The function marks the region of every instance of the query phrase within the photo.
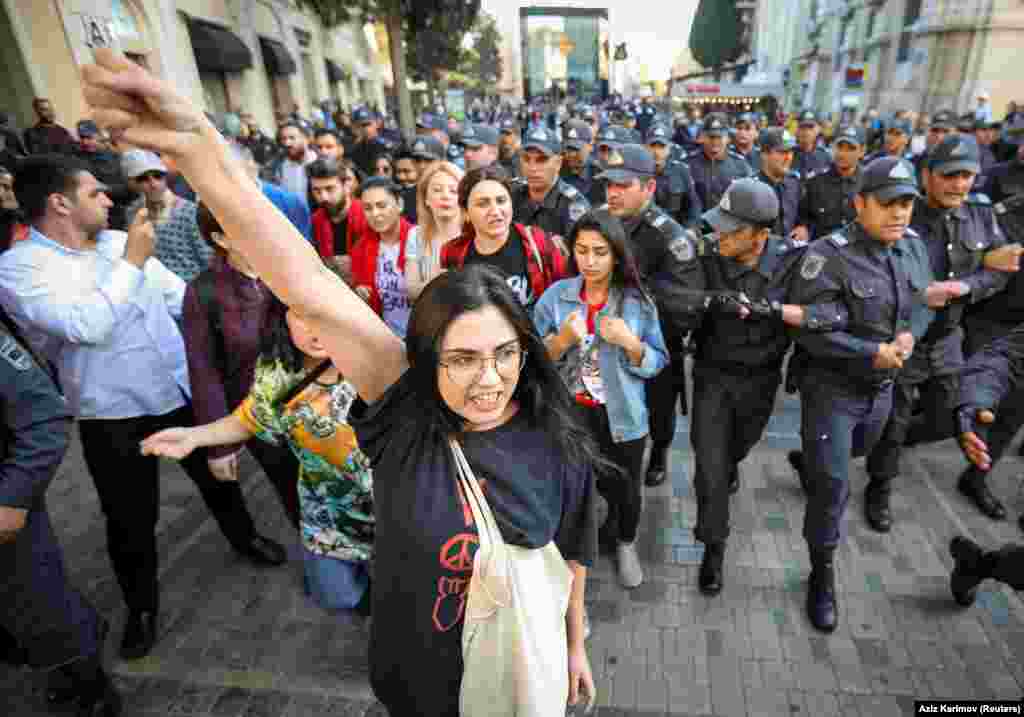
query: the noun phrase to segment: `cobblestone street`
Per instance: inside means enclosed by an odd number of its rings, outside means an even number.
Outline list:
[[[803,498],[784,453],[797,445],[798,404],[787,396],[779,404],[768,435],[742,467],[740,492],[733,500],[734,530],[727,554],[725,589],[719,598],[705,599],[695,588],[702,548],[691,536],[696,510],[690,479],[692,459],[684,420],[672,453],[671,482],[648,492],[640,539],[648,580],[630,593],[617,586],[613,565],[603,556],[588,585],[588,604],[594,630],[588,649],[599,687],[599,715],[811,716],[878,717],[913,713],[913,699],[1020,699],[1024,682],[1024,605],[1014,592],[986,582],[974,608],[958,610],[948,592],[948,539],[961,532],[989,547],[1020,538],[1015,518],[1024,508],[1019,481],[1022,460],[1010,457],[999,468],[992,488],[1007,501],[1011,520],[996,524],[981,516],[956,493],[953,482],[963,462],[953,441],[906,451],[903,477],[894,496],[895,527],[888,537],[870,532],[861,515],[864,468],[858,460],[848,518],[849,538],[840,555],[841,625],[831,637],[815,633],[803,614],[808,559],[802,536]],[[268,485],[251,460],[245,462],[243,477],[251,509],[268,534],[290,545],[295,560],[283,569],[259,570],[233,556],[191,484],[173,464],[165,465],[160,536],[162,567],[161,637],[151,657],[130,663],[115,659],[124,609],[106,554],[104,529],[96,498],[76,441],[48,495],[72,578],[113,622],[107,648],[116,678],[127,696],[126,715],[202,715],[263,717],[384,714],[371,695],[366,672],[366,630],[360,619],[328,614],[303,596],[299,548]],[[27,672],[0,670],[0,702],[5,716],[30,717],[47,714],[38,679]]]

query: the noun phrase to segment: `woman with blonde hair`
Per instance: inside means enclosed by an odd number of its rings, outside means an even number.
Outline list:
[[[417,214],[420,224],[410,232],[407,243],[405,268],[407,288],[410,300],[414,301],[426,284],[441,272],[440,258],[441,248],[446,242],[459,236],[463,226],[463,214],[458,199],[458,187],[464,173],[455,164],[440,161],[429,165],[423,172],[417,184]]]

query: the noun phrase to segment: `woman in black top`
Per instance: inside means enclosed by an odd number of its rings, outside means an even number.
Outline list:
[[[595,694],[584,643],[583,604],[586,568],[595,557],[593,441],[573,417],[573,403],[527,314],[496,270],[479,266],[441,275],[425,288],[412,312],[405,347],[370,308],[322,264],[313,249],[233,161],[215,128],[171,87],[114,52],[101,48],[96,54],[98,64],[85,67],[85,93],[98,119],[130,143],[170,154],[213,211],[231,240],[274,292],[316,332],[334,362],[371,407],[356,427],[360,445],[375,467],[377,520],[370,661],[373,690],[393,715],[458,715],[462,669],[461,627],[476,538],[471,512],[457,498],[455,465],[447,444],[448,436],[457,436],[493,510],[506,543],[537,548],[555,540],[574,575],[566,623],[570,703],[575,704],[581,690]],[[565,710],[561,699],[551,713]]]

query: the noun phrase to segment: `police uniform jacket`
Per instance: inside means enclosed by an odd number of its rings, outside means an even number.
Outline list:
[[[375,174],[375,164],[378,158],[389,151],[389,145],[378,137],[366,141],[362,141],[355,144],[349,157],[361,173],[365,176],[371,176]]]
[[[970,294],[937,311],[923,340],[934,341],[960,327],[966,306],[991,298],[1004,289],[1010,274],[983,269],[984,253],[1006,243],[992,207],[982,196],[978,203],[968,201],[955,210],[934,209],[921,199],[916,203],[910,226],[920,237],[928,252],[932,275],[935,281],[962,281],[970,287]]]
[[[798,225],[808,226],[812,238],[819,238],[831,233],[852,222],[857,217],[852,198],[856,193],[860,183],[860,168],[850,177],[842,177],[832,164],[826,169],[814,172],[804,177],[804,194],[800,201]]]
[[[803,191],[799,176],[796,172],[791,171],[778,182],[774,181],[761,171],[757,178],[772,188],[778,198],[780,210],[774,226],[774,233],[787,238],[798,222],[798,210]]]
[[[761,168],[761,163],[760,150],[758,146],[754,145],[749,153],[744,153],[734,144],[730,144],[729,147],[730,151],[745,159],[754,172],[760,172]]]
[[[827,150],[817,145],[811,152],[805,152],[798,147],[795,150],[791,169],[798,171],[801,177],[807,177],[813,172],[823,171],[829,168],[832,162],[831,154]]]
[[[842,303],[848,312],[845,329],[830,332],[796,331],[796,339],[809,354],[809,371],[825,374],[829,380],[863,391],[873,391],[896,376],[896,370],[874,368],[873,360],[880,344],[893,341],[899,333],[911,331],[917,335],[923,327],[914,327],[914,305],[924,301],[923,293],[930,281],[930,270],[926,249],[913,230],[908,229],[903,239],[889,247],[870,237],[857,222],[845,229],[810,243],[792,285],[789,303],[802,305]]]
[[[592,191],[596,176],[600,173],[601,170],[598,164],[592,158],[588,157],[584,165],[581,173],[577,174],[570,171],[567,165],[563,163],[561,174],[561,179],[565,182],[576,188],[580,193],[589,198]]]
[[[998,203],[1012,196],[1024,193],[1024,162],[1016,159],[1007,162],[997,164],[988,172],[984,192],[990,197],[992,201]]]
[[[746,371],[753,369],[779,370],[792,340],[786,326],[778,317],[752,314],[746,318],[714,312],[705,312],[695,335],[696,359],[702,363],[714,365],[726,370],[736,368]],[[771,235],[756,266],[747,267],[714,251],[705,251],[706,238],[698,241],[698,249],[703,283],[709,299],[716,293],[745,294],[750,301],[768,305],[786,303],[792,281],[806,249],[806,244],[794,242],[788,238]],[[805,321],[806,329],[816,331],[833,331],[845,327],[847,314],[843,306],[821,304],[807,307]]]
[[[519,152],[516,152],[512,157],[505,159],[499,159],[498,163],[509,175],[509,177],[514,179],[520,175],[520,161]]]
[[[703,280],[696,254],[696,237],[671,218],[669,214],[652,202],[637,215],[623,221],[641,277],[654,296],[659,312],[663,334],[670,349],[678,346],[684,336],[699,323],[703,302]]]
[[[669,158],[662,171],[655,176],[657,187],[655,198],[655,203],[671,215],[677,222],[686,227],[694,227],[699,221],[703,210],[688,168],[684,163],[674,161]]]
[[[1024,325],[1017,324],[1007,333],[994,338],[969,357],[961,375],[958,408],[983,409],[995,409],[1009,393],[1019,387],[1024,374]]]
[[[753,172],[746,160],[740,156],[728,151],[722,160],[709,160],[704,150],[688,156],[687,162],[697,193],[703,207],[713,207],[717,206],[729,185],[736,179],[753,176]]]
[[[584,195],[571,184],[559,179],[548,192],[543,201],[535,204],[530,198],[525,180],[518,181],[513,188],[512,198],[514,213],[514,221],[529,226],[538,226],[546,232],[567,238],[570,234],[573,226],[590,208],[590,204]]]

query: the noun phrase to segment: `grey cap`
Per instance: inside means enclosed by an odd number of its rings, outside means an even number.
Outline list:
[[[523,151],[534,149],[538,150],[548,155],[556,155],[561,154],[562,149],[560,140],[556,134],[542,127],[536,127],[528,132],[524,140],[523,147]]]
[[[798,124],[801,126],[818,126],[819,120],[816,114],[813,110],[807,110],[800,113],[798,117]]]
[[[499,122],[499,129],[500,133],[516,133],[520,131],[519,123],[514,118],[505,118]]]
[[[437,138],[427,135],[423,135],[415,138],[411,146],[411,154],[415,159],[428,160],[441,160],[445,158],[445,150],[443,145]]]
[[[725,116],[719,113],[713,113],[706,116],[702,128],[702,133],[708,136],[724,136],[728,134],[728,122]]]
[[[871,161],[863,168],[859,193],[865,195],[874,195],[880,202],[886,203],[903,196],[920,197],[915,176],[915,169],[907,160],[897,157],[886,156]]]
[[[466,122],[461,137],[461,143],[468,148],[475,148],[488,145],[497,146],[499,142],[499,131],[490,125],[480,124],[475,124]]]
[[[598,179],[603,179],[614,184],[623,184],[628,183],[635,179],[646,179],[655,176],[657,166],[653,154],[644,145],[630,144],[624,144],[617,148],[614,148],[607,159],[605,171],[599,175]]]
[[[834,137],[834,143],[843,143],[856,146],[862,146],[866,143],[863,129],[856,125],[847,125],[839,128]]]
[[[759,118],[757,114],[753,112],[742,112],[735,117],[734,124],[738,124],[742,122],[757,125],[759,124]]]
[[[779,200],[773,189],[767,184],[755,178],[743,178],[734,181],[730,184],[717,207],[704,213],[702,217],[717,232],[730,233],[751,225],[768,223],[775,220],[779,213]]]
[[[121,158],[121,165],[124,176],[129,179],[134,179],[148,172],[160,172],[165,174],[168,172],[167,168],[156,154],[142,149],[134,149],[124,153]]]
[[[958,125],[958,117],[952,110],[938,110],[932,117],[929,127],[951,130],[956,130]]]
[[[573,121],[568,123],[563,134],[563,141],[566,148],[576,150],[580,149],[586,145],[591,143],[593,139],[593,134],[591,128],[586,123],[578,121]]]
[[[907,119],[895,119],[895,118],[886,123],[886,131],[890,131],[895,130],[903,133],[909,136],[913,134],[912,123]]]
[[[927,156],[927,166],[929,171],[942,175],[948,175],[963,171],[969,171],[977,174],[981,172],[980,153],[978,145],[974,137],[967,135],[957,135],[946,136],[942,141],[932,147]]]
[[[774,127],[762,130],[759,135],[759,143],[762,151],[769,151],[777,149],[781,149],[785,151],[790,151],[796,149],[796,143],[795,139],[785,128]]]
[[[368,124],[373,122],[374,120],[373,114],[365,107],[358,107],[353,112],[351,116],[352,122],[358,125],[361,124]]]
[[[620,128],[610,125],[599,131],[597,138],[597,147],[606,146],[614,148],[622,144],[624,135],[620,134]]]
[[[649,145],[656,144],[667,145],[671,144],[672,134],[666,125],[656,123],[651,125],[645,138],[645,142]]]

